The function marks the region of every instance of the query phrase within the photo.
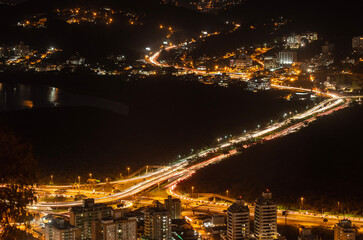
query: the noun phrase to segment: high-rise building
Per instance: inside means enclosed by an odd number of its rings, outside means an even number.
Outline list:
[[[352,225],[351,221],[346,219],[339,221],[334,227],[334,240],[355,240],[355,229]]]
[[[354,37],[352,40],[352,46],[353,50],[363,51],[363,36],[357,36],[359,37]]]
[[[173,199],[172,196],[168,196],[168,198],[164,200],[164,204],[167,211],[169,211],[171,219],[180,219],[181,217],[181,203],[180,199]]]
[[[92,230],[92,240],[137,240],[137,222],[136,217],[128,218],[115,219],[112,217],[107,217],[93,223]]]
[[[297,62],[297,52],[293,51],[281,51],[283,52],[279,52],[279,62],[280,66],[284,67],[287,66],[291,66],[292,64]]]
[[[94,199],[83,199],[83,205],[81,206],[72,207],[70,211],[70,223],[75,226],[81,229],[81,240],[88,240],[92,238],[92,223],[104,218],[110,217],[111,215],[112,208],[104,204],[95,204]]]
[[[250,214],[248,206],[247,207],[242,199],[237,199],[236,202],[231,205],[227,210],[227,236],[228,240],[236,240],[249,239],[250,235]]]
[[[81,240],[81,231],[80,229],[73,226],[67,221],[61,218],[55,218],[50,222],[45,225],[45,233],[44,231],[45,240]]]
[[[157,204],[157,207],[149,208],[145,213],[145,236],[147,239],[154,240],[167,240],[171,239],[171,219],[169,211],[165,210],[166,209],[161,208],[159,204]]]
[[[255,214],[254,229],[255,237],[258,239],[270,240],[271,239],[278,239],[277,226],[277,206],[275,202],[272,198],[272,193],[268,191],[262,193],[262,194],[255,202]]]

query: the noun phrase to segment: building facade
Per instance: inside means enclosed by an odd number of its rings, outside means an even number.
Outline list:
[[[149,208],[145,213],[145,231],[144,233],[146,238],[150,240],[167,240],[171,239],[171,227],[172,227],[170,214],[169,211],[156,207],[154,208]]]
[[[254,229],[255,237],[258,239],[270,240],[274,239],[278,239],[277,224],[277,206],[275,202],[272,198],[272,192],[267,191],[262,193],[262,194],[255,202],[255,212]]]
[[[250,235],[250,215],[249,208],[247,207],[242,199],[237,199],[236,202],[231,205],[227,210],[227,239],[230,240],[236,240],[249,239]]]
[[[245,68],[250,67],[253,65],[253,61],[250,56],[249,56],[245,54],[241,54],[238,58],[232,59],[230,61],[230,67],[233,67],[241,69]]]
[[[292,64],[297,62],[297,52],[293,51],[281,51],[283,52],[279,52],[279,63],[281,67],[291,66]]]
[[[308,32],[310,33],[295,34],[293,33],[287,36],[284,36],[282,40],[283,40],[285,47],[296,49],[302,47],[303,47],[308,43],[318,40],[318,34],[314,32]]]
[[[105,218],[93,223],[92,232],[92,240],[137,240],[137,222],[136,218],[130,218],[114,219],[111,217]]]
[[[169,211],[171,219],[180,219],[181,217],[181,203],[180,199],[173,199],[172,196],[168,196],[168,198],[164,200],[164,204],[167,211]]]
[[[253,91],[268,90],[271,88],[271,84],[270,79],[269,77],[259,77],[255,78],[248,80],[247,85],[247,90],[249,91]]]
[[[355,240],[355,229],[352,225],[351,221],[346,219],[339,221],[334,227],[334,240]]]
[[[81,240],[81,231],[80,229],[73,226],[67,221],[63,219],[59,218],[57,218],[52,220],[52,222],[46,224],[45,226],[44,237],[45,235],[45,240]]]
[[[277,58],[272,56],[266,56],[264,59],[264,69],[267,70],[273,70],[279,68],[279,66]]]
[[[72,207],[70,211],[70,223],[75,226],[81,229],[81,240],[90,240],[92,237],[92,226],[93,222],[99,221],[101,219],[106,218],[111,216],[112,208],[104,204],[95,204],[94,199],[83,199],[83,206]]]

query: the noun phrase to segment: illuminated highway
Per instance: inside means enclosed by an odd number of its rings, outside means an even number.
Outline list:
[[[201,204],[200,208],[213,209],[217,212],[222,212],[230,205],[222,202],[212,202],[201,199],[196,199],[188,197],[176,192],[177,184],[190,177],[200,169],[211,164],[216,163],[238,153],[233,147],[233,144],[240,143],[245,143],[244,148],[246,148],[259,142],[255,142],[250,144],[246,143],[249,139],[258,138],[262,141],[268,141],[297,131],[304,127],[309,123],[316,120],[317,117],[327,115],[344,108],[348,107],[351,101],[349,98],[329,93],[325,93],[315,90],[277,85],[272,85],[272,87],[286,90],[312,92],[329,97],[314,107],[303,112],[295,115],[284,116],[285,120],[270,125],[265,128],[259,128],[253,131],[227,141],[222,142],[215,146],[189,156],[153,172],[146,173],[140,176],[127,179],[110,182],[112,184],[118,184],[129,183],[135,181],[139,182],[128,188],[116,193],[95,198],[96,203],[116,203],[123,199],[131,197],[164,182],[170,182],[167,186],[168,193],[184,201],[188,202]],[[336,222],[337,216],[331,216],[313,215],[309,213],[303,214],[289,211],[286,220],[296,223],[313,224],[322,224],[322,219],[325,218],[331,219],[330,223]],[[64,207],[63,208],[81,205],[82,201],[76,201],[72,202],[55,202],[51,203],[41,202],[29,207],[34,210],[41,210],[53,208]],[[151,64],[162,67],[169,67],[169,65],[159,63],[158,58],[162,49],[146,59]],[[229,154],[221,154],[206,160],[189,163],[199,157],[207,158],[208,154],[228,150]],[[180,67],[177,67],[199,74],[205,74],[205,71]],[[69,184],[62,186],[46,186],[45,189],[66,188],[70,188]],[[351,220],[356,223],[362,225],[363,219],[356,218]],[[180,46],[173,45],[164,49],[169,50]],[[101,185],[106,183],[99,183]]]
[[[320,95],[330,97],[312,108],[302,113],[290,117],[282,122],[276,123],[271,125],[267,128],[255,131],[249,134],[246,134],[214,148],[209,149],[203,152],[206,154],[211,151],[232,146],[232,144],[246,141],[251,138],[262,137],[263,141],[271,140],[297,131],[305,126],[305,124],[316,120],[317,117],[327,115],[347,107],[351,101],[348,97],[343,97],[336,94],[329,93],[325,93],[315,90],[294,87],[275,85],[271,84],[273,88],[295,91],[313,92]],[[194,166],[180,178],[167,186],[167,192],[175,197],[179,198],[183,201],[193,203],[202,204],[197,208],[204,208],[209,211],[214,211],[222,213],[230,204],[219,202],[213,202],[189,197],[175,192],[178,183],[190,177],[198,169],[214,162],[219,161],[235,153],[232,152],[228,155],[223,155],[213,158],[198,166]],[[286,217],[282,216],[279,210],[279,217],[280,221],[284,221],[291,222],[295,224],[314,225],[333,225],[338,222],[338,217],[333,215],[327,215],[313,214],[308,212],[304,213],[288,211],[288,216]],[[169,65],[160,64],[157,60],[162,50],[161,50],[148,58],[148,62],[157,66],[167,67]],[[350,218],[354,223],[360,226],[363,224],[363,218]],[[197,74],[205,74],[205,72],[193,69],[186,69]],[[323,221],[324,218],[329,219],[328,223]],[[291,124],[293,121],[298,122],[292,125]],[[251,145],[246,145],[243,147],[248,147]],[[179,69],[183,67],[175,67]],[[174,48],[178,46],[173,46]]]
[[[316,117],[326,115],[346,107],[349,105],[350,99],[342,99],[332,95],[332,98],[324,101],[303,113],[295,115],[281,122],[273,124],[263,129],[258,129],[255,131],[225,142],[221,143],[216,146],[182,159],[171,165],[154,172],[145,174],[134,178],[110,182],[113,183],[123,183],[133,181],[137,179],[142,181],[120,192],[97,198],[94,200],[99,203],[107,203],[114,202],[132,196],[148,189],[156,185],[171,179],[176,179],[175,184],[169,187],[172,191],[176,186],[177,183],[189,177],[199,169],[222,160],[232,155],[237,154],[237,150],[230,150],[232,145],[236,143],[244,142],[251,138],[261,137],[265,141],[286,135],[296,131],[305,126],[305,122],[310,122],[316,120]],[[76,201],[72,202],[39,203],[31,207],[34,209],[40,209],[52,207],[68,207],[80,205],[82,201]],[[224,149],[230,149],[229,154],[223,154],[195,164],[189,164],[188,160],[194,159],[196,156],[202,157],[219,150],[223,150]],[[300,122],[292,125],[290,124],[292,120],[300,120]],[[248,147],[251,145],[246,145],[243,147]]]

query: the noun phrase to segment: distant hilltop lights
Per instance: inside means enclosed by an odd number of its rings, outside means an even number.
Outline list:
[[[164,4],[173,5],[179,7],[183,7],[191,9],[196,11],[208,13],[215,13],[219,11],[220,10],[228,8],[242,3],[244,1],[242,0],[231,0],[227,1],[223,0],[198,0],[194,1],[190,0],[161,0],[161,3]]]

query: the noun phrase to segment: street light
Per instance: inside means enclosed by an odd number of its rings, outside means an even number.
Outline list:
[[[128,174],[128,178],[130,174],[129,175],[130,167],[127,167]]]
[[[89,173],[89,176],[91,180],[92,178],[92,173]]]
[[[229,191],[230,190],[226,190],[226,195],[228,199]]]
[[[51,177],[51,179],[50,183],[53,184],[53,175],[49,176]]]
[[[300,200],[301,200],[300,210],[304,209],[303,208],[304,198],[302,196]]]
[[[78,180],[80,186],[80,181],[81,177],[79,176],[78,175]]]
[[[191,187],[192,191],[192,197],[193,199],[194,191],[194,186]]]

